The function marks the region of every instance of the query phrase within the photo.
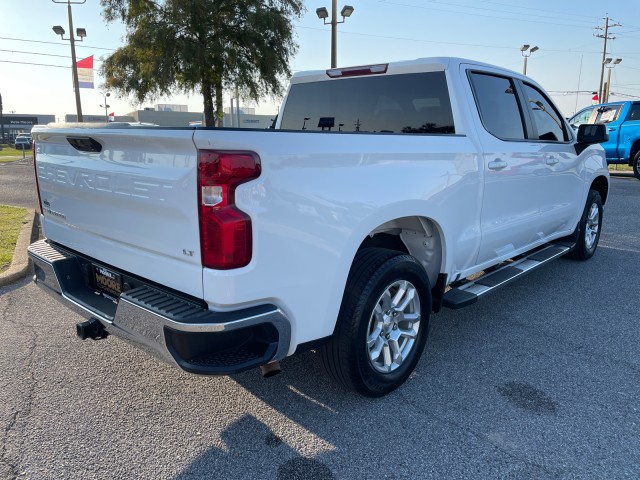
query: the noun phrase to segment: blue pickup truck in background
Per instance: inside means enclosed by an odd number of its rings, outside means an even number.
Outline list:
[[[601,144],[605,150],[608,164],[627,164],[633,167],[634,176],[640,180],[640,102],[626,101],[601,104],[588,107],[580,111],[568,120],[570,124],[575,130],[583,123],[592,124],[602,123],[608,127],[609,135],[609,140]]]

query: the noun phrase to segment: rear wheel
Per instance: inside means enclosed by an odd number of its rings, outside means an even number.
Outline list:
[[[428,278],[423,268],[413,256],[381,248],[367,248],[358,252],[349,275],[335,331],[331,341],[321,348],[321,359],[326,372],[337,382],[366,396],[377,397],[391,392],[403,383],[414,369],[421,356],[427,337],[429,315],[431,311],[431,296]]]
[[[588,195],[586,204],[582,216],[576,229],[569,239],[576,244],[575,248],[566,256],[578,260],[586,260],[592,257],[598,245],[601,230],[603,213],[603,206],[600,194],[595,190],[590,190]]]
[[[638,151],[635,155],[635,156],[632,162],[634,176],[638,179],[640,180],[640,151]]]

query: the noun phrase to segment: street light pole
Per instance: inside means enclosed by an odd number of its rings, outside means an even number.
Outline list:
[[[524,75],[526,75],[527,71],[527,65],[528,57],[530,57],[532,53],[536,52],[540,48],[538,46],[534,46],[529,51],[529,46],[530,45],[526,44],[520,48],[521,53],[524,58],[523,76]],[[527,53],[528,50],[528,55]]]
[[[332,9],[331,32],[331,68],[336,68],[337,64],[337,23],[338,25],[337,16],[337,0],[332,0]]]
[[[69,37],[71,47],[72,63],[72,71],[75,95],[77,114],[77,122],[83,122],[83,119],[81,103],[79,87],[79,81],[77,69],[77,64],[75,46],[75,38],[74,34],[71,4],[83,4],[87,1],[73,1],[69,0],[63,1],[51,0],[55,3],[67,3],[68,9]],[[63,38],[64,30],[62,30],[61,38]],[[55,26],[54,31],[58,33]],[[81,42],[83,37],[79,38]]]
[[[323,20],[324,24],[331,23],[331,68],[336,68],[337,64],[337,25],[340,23],[344,23],[346,18],[351,16],[354,10],[353,6],[345,5],[342,9],[340,14],[343,18],[342,22],[337,20],[337,0],[332,0],[331,22],[327,22],[329,14],[325,6],[317,9],[316,8],[316,13],[319,19]]]
[[[607,81],[604,88],[603,93],[603,100],[599,103],[605,103],[609,101],[611,74],[612,69],[622,61],[622,59],[618,58],[612,61],[612,58],[606,58],[603,66],[607,68],[608,72]]]
[[[104,105],[100,105],[100,107],[104,107],[105,111],[105,121],[107,122],[109,121],[108,112],[108,108],[111,106],[107,104],[107,97],[111,96],[109,92],[105,93],[107,94],[103,94],[104,101]]]
[[[71,47],[73,79],[74,85],[75,97],[77,112],[78,122],[83,122],[83,118],[80,95],[79,86],[79,81],[77,67],[77,63],[75,47],[75,34],[74,36],[72,13],[71,4],[69,1],[68,6],[68,18],[69,22],[70,42]]]

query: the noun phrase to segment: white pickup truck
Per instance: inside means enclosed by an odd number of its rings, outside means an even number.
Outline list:
[[[501,68],[457,58],[432,58],[412,61],[299,73],[293,77],[274,130],[148,128],[78,125],[39,126],[33,129],[35,166],[45,239],[30,245],[36,283],[90,320],[76,324],[79,337],[98,339],[112,333],[191,373],[230,374],[260,366],[266,375],[276,372],[283,357],[316,348],[329,375],[340,383],[370,397],[384,395],[403,383],[415,367],[426,344],[429,316],[443,307],[458,308],[564,254],[583,260],[592,256],[598,243],[610,183],[604,152],[598,144],[607,136],[602,125],[583,125],[575,134],[541,87],[529,78]]]

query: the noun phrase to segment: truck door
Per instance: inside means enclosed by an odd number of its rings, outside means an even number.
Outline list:
[[[640,103],[633,103],[630,108],[630,109],[619,129],[618,157],[623,161],[634,160],[629,158],[630,156],[633,145],[640,137]]]
[[[567,126],[558,110],[544,92],[536,86],[527,82],[522,82],[522,93],[525,99],[526,109],[530,119],[530,130],[527,135],[529,139],[537,144],[544,163],[543,169],[536,172],[544,181],[544,187],[536,193],[541,216],[536,235],[546,238],[559,232],[572,231],[576,223],[575,213],[582,210],[576,203],[583,200],[584,183],[579,174],[578,169],[579,160]]]
[[[540,199],[545,191],[547,168],[540,143],[531,141],[527,136],[530,120],[518,92],[518,87],[515,80],[500,73],[470,71],[469,75],[475,106],[479,114],[476,128],[483,153],[484,173],[484,191],[482,199],[481,229],[482,237],[477,264],[493,263],[497,258],[510,258],[515,253],[540,240]]]
[[[609,140],[601,144],[605,151],[606,157],[608,163],[619,163],[620,157],[618,153],[618,145],[620,133],[620,129],[623,119],[626,114],[626,109],[623,109],[624,104],[611,104],[597,107],[596,114],[589,123],[600,124],[606,124],[609,132]]]

